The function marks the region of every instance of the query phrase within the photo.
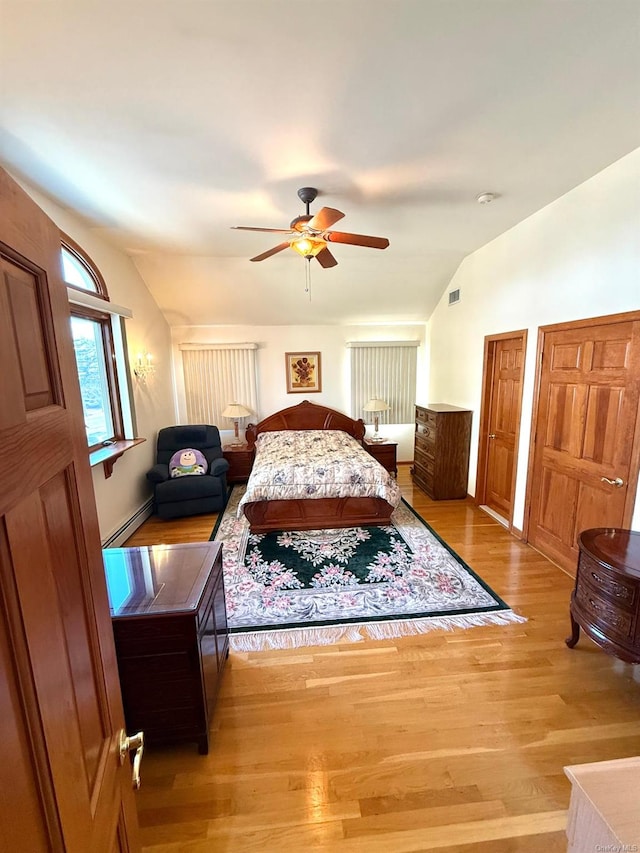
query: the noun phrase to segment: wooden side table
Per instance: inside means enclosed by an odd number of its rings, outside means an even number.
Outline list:
[[[245,443],[241,445],[223,445],[223,456],[229,463],[229,467],[226,477],[228,483],[246,482],[250,475],[252,469],[254,457],[254,448],[249,449],[248,445]]]
[[[386,441],[374,441],[367,437],[363,438],[363,447],[391,474],[397,477],[397,443]]]
[[[209,726],[229,648],[220,543],[203,542],[199,543],[104,549],[103,555],[126,724],[129,731],[142,731],[150,744],[194,740],[201,754],[207,754],[209,746]]]
[[[597,528],[584,531],[578,536],[579,556],[575,586],[571,597],[570,610],[572,633],[566,642],[571,649],[576,645],[582,628],[590,638],[607,652],[629,663],[640,663],[640,533],[627,530],[611,528]]]

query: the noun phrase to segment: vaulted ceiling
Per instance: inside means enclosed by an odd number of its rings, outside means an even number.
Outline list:
[[[333,0],[314,3],[286,0],[4,0],[1,7],[2,163],[13,173],[88,221],[104,238],[129,253],[170,324],[316,324],[426,321],[464,257],[640,145],[640,4],[635,0]],[[284,229],[304,208],[295,191],[305,185],[320,189],[310,213],[325,205],[346,213],[336,229],[389,238],[386,251],[340,244],[331,249],[339,264],[330,270],[311,263],[311,299],[305,291],[305,261],[288,249],[257,264],[248,260],[280,242],[283,235],[231,230],[234,224]],[[488,190],[498,196],[491,204],[479,205],[475,197]]]

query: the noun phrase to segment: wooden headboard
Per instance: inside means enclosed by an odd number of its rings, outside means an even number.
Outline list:
[[[327,407],[315,404],[305,400],[299,404],[282,410],[264,419],[257,424],[249,424],[245,433],[246,440],[250,449],[254,446],[257,436],[262,432],[282,430],[342,430],[360,441],[364,438],[366,428],[362,419],[355,420],[342,413]]]

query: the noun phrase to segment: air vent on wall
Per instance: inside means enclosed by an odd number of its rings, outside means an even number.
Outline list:
[[[460,300],[460,289],[456,289],[449,292],[448,297],[448,304],[451,305],[458,303]]]

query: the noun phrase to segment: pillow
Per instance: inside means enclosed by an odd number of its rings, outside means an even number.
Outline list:
[[[208,465],[204,455],[198,450],[191,448],[185,448],[174,453],[169,462],[169,471],[172,478],[195,475],[202,475],[206,473]]]

